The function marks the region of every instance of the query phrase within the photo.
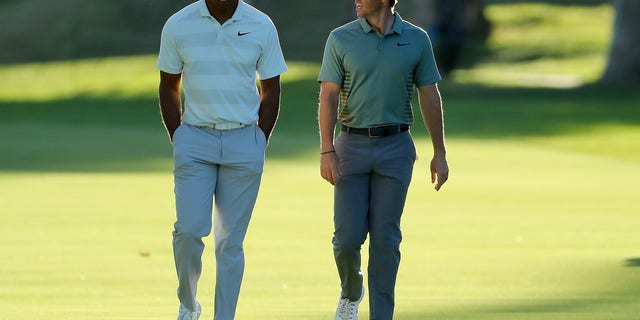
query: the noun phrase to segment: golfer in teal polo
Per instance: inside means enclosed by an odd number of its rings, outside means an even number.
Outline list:
[[[363,277],[361,270],[361,247],[368,235],[370,239],[369,247],[368,278],[370,309],[370,319],[392,320],[394,311],[394,290],[400,259],[399,245],[401,241],[400,221],[417,153],[408,127],[414,122],[411,101],[417,88],[422,115],[431,137],[434,153],[431,163],[431,179],[438,191],[448,178],[441,97],[437,85],[441,78],[437,69],[429,37],[425,31],[403,20],[394,10],[396,0],[355,0],[358,19],[332,31],[327,40],[321,69],[318,79],[321,84],[319,111],[319,123],[321,139],[321,176],[334,186],[334,233],[333,242],[335,259],[341,283],[341,293],[335,319],[357,319],[358,305],[364,295]],[[334,140],[334,130],[339,120],[340,135]]]

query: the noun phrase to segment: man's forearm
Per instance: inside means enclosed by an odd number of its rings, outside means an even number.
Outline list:
[[[258,125],[264,133],[267,140],[268,141],[278,119],[280,107],[280,97],[281,93],[280,76],[277,76],[272,78],[260,81],[260,89],[261,94],[260,99],[260,105],[258,113]]]
[[[181,101],[179,91],[177,94],[171,90],[167,90],[159,89],[160,110],[164,125],[166,129],[171,141],[173,141],[173,135],[175,131],[181,123]]]
[[[434,150],[435,153],[442,154],[446,154],[446,150],[444,136],[444,123],[441,103],[433,103],[427,106],[427,111],[428,115],[426,120],[426,124],[428,128],[431,138]]]
[[[273,92],[262,98],[260,106],[258,124],[261,129],[264,133],[268,141],[271,134],[276,124],[279,114],[280,106],[280,96],[279,91],[277,93]]]
[[[433,145],[434,153],[442,155],[446,155],[446,150],[444,134],[444,123],[442,103],[440,94],[436,84],[419,88],[419,97],[421,110],[424,122],[430,135]]]
[[[322,82],[320,88],[318,118],[320,134],[321,152],[329,152],[334,150],[334,135],[338,112],[340,85],[336,83],[328,82]]]
[[[161,71],[160,74],[159,97],[160,110],[163,121],[171,142],[173,142],[173,134],[181,123],[182,112],[181,95],[181,91],[180,87],[181,83],[181,74],[170,74]]]
[[[318,115],[321,144],[321,152],[333,151],[333,144],[335,128],[337,120],[337,103],[332,95],[321,95],[320,98]]]

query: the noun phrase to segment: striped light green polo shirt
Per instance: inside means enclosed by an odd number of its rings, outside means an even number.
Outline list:
[[[331,31],[327,40],[321,70],[318,78],[320,82],[333,82],[341,85],[339,123],[356,128],[366,128],[394,124],[410,124],[414,121],[411,103],[416,87],[432,84],[441,80],[434,57],[431,42],[426,31],[403,20],[396,12],[394,23],[389,33],[382,35],[368,24],[364,17]]]
[[[209,13],[205,0],[200,0],[179,11],[169,18],[162,31],[160,52],[157,64],[159,70],[172,74],[182,74],[182,83],[185,97],[183,121],[191,125],[202,126],[232,122],[249,124],[257,122],[260,99],[256,84],[256,72],[260,80],[272,78],[281,74],[287,70],[279,42],[276,28],[268,16],[240,0],[233,16],[222,25]]]

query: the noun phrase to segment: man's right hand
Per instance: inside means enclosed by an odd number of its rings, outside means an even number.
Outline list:
[[[336,151],[332,152],[321,154],[321,176],[326,180],[333,185],[335,185],[337,181],[338,177],[338,159],[335,152]]]

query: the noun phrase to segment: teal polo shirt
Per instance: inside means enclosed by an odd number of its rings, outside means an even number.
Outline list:
[[[367,128],[395,124],[411,124],[414,118],[411,103],[417,87],[433,84],[441,80],[436,64],[430,39],[424,30],[403,20],[396,12],[394,23],[389,33],[383,35],[369,25],[365,18],[361,18],[336,29],[331,32],[326,43],[321,69],[318,78],[319,82],[332,82],[341,85],[339,113],[338,119],[341,124],[356,128]]]

